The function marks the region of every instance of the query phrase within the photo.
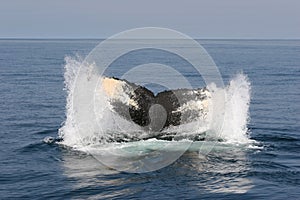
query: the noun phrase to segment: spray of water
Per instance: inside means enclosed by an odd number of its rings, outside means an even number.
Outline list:
[[[96,88],[95,103],[96,101],[96,108],[92,108],[93,112],[90,116],[88,111],[85,116],[81,116],[82,123],[87,120],[94,125],[86,127],[86,130],[76,128],[75,112],[74,105],[74,90],[79,89],[75,87],[75,81],[89,79],[98,78],[93,71],[93,66],[82,62],[79,58],[75,59],[70,57],[66,57],[65,74],[65,88],[67,92],[66,120],[59,131],[59,135],[63,140],[63,144],[68,146],[80,148],[93,144],[103,144],[108,143],[122,137],[123,141],[142,138],[149,134],[145,132],[137,125],[124,119],[113,112],[101,88]],[[176,132],[176,134],[181,136],[182,140],[190,139],[192,135],[198,135],[205,134],[206,139],[215,141],[219,140],[230,143],[249,143],[247,124],[249,120],[249,114],[250,94],[251,88],[250,83],[245,74],[240,73],[235,76],[225,88],[219,88],[212,84],[208,86],[211,96],[209,103],[210,110],[218,111],[213,114],[209,114],[205,120],[200,119],[191,123],[182,125],[177,127],[171,127],[163,132]],[[187,106],[197,106],[197,102],[191,101]],[[78,78],[79,70],[83,70],[87,73],[80,73],[80,76],[85,76]],[[88,85],[81,85],[85,90],[89,90]],[[124,102],[129,102],[125,98]],[[152,138],[151,143],[154,143]]]

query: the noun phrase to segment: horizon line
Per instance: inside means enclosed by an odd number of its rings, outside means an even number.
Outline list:
[[[0,40],[104,40],[109,38],[102,38],[84,37],[68,37],[70,38],[66,37],[0,37]],[[202,37],[204,38],[193,38],[191,39],[200,40],[300,40],[300,38],[228,38],[224,37],[224,38],[217,37],[213,38],[214,37],[210,38]],[[165,39],[167,38],[163,38],[161,39]],[[145,39],[147,39],[146,37]],[[170,39],[172,39],[171,37]]]

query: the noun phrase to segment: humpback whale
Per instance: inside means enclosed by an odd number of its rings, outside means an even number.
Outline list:
[[[113,77],[103,77],[101,85],[105,95],[107,97],[111,110],[112,111],[128,121],[132,121],[141,127],[145,130],[159,132],[171,126],[179,126],[179,125],[195,121],[201,119],[206,119],[209,111],[209,105],[211,101],[211,96],[210,92],[206,87],[194,89],[183,89],[167,90],[160,92],[156,95],[151,91],[145,87],[130,82],[126,80]]]

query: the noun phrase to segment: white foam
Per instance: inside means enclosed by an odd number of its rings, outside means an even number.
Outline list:
[[[81,126],[86,128],[78,129],[78,119],[75,115],[80,111],[81,106],[73,104],[79,102],[83,105],[90,105],[92,100],[86,93],[95,88],[89,88],[90,80],[99,80],[93,66],[84,63],[79,59],[74,59],[67,56],[65,68],[65,88],[67,92],[66,118],[65,122],[59,131],[59,136],[63,138],[63,144],[74,147],[80,148],[92,144],[102,143],[114,137],[139,137],[148,133],[144,133],[137,125],[132,122],[127,121],[113,112],[111,112],[110,105],[106,99],[102,89],[96,88],[96,94],[93,98],[96,107],[87,107],[81,109],[88,109],[80,117],[80,123],[84,124],[86,122],[87,126]],[[229,143],[246,143],[250,142],[247,133],[247,124],[249,120],[250,91],[251,91],[250,83],[246,75],[242,74],[237,74],[230,82],[226,88],[218,88],[213,84],[208,86],[211,93],[211,99],[208,103],[211,111],[206,119],[195,122],[178,127],[171,127],[172,131],[176,131],[178,134],[187,135],[197,134],[205,132],[207,138],[218,140],[221,139]],[[80,101],[74,101],[74,98],[79,98],[77,94],[74,97],[74,90],[80,90],[80,92],[76,91],[80,96]],[[80,83],[80,87],[75,86]]]
[[[246,75],[242,74],[237,74],[230,82],[226,88],[222,89],[214,88],[213,96],[213,103],[215,108],[220,115],[216,118],[212,118],[212,125],[211,129],[214,130],[214,123],[218,124],[222,123],[221,129],[216,133],[214,133],[227,142],[244,143],[250,142],[249,141],[247,133],[248,130],[247,125],[249,121],[249,114],[250,96],[251,88],[250,83]],[[225,100],[220,94],[224,93]],[[214,85],[209,87],[215,87]],[[217,105],[223,106],[221,107]]]

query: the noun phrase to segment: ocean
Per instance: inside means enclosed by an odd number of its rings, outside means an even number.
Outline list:
[[[90,138],[83,132],[75,134],[69,123],[74,113],[70,110],[70,98],[76,73],[84,58],[101,40],[41,39],[0,39],[0,89],[1,93],[0,104],[1,155],[0,169],[0,199],[177,199],[300,199],[300,134],[300,40],[198,40],[215,62],[223,79],[225,88],[221,88],[230,98],[226,103],[226,114],[222,133],[215,135],[206,134],[210,139],[192,142],[186,139],[179,141],[167,141],[155,139],[117,143],[99,143],[89,149],[91,141],[99,140],[99,133]],[[130,67],[143,63],[155,62],[172,65],[181,70],[193,87],[205,86],[202,82],[198,82],[199,76],[193,72],[187,70],[186,65],[179,59],[165,56],[162,52],[148,50],[135,53],[128,58],[124,57],[117,62],[106,73],[110,76],[120,76],[125,70],[119,66]],[[149,169],[135,163],[137,157],[149,155],[162,146],[166,147],[165,151],[182,152],[174,162],[156,170],[149,170],[145,174],[137,169]],[[117,128],[125,129],[126,134],[131,132],[132,125],[125,125],[115,118],[106,117],[99,125],[107,131],[101,138],[111,136]],[[119,161],[108,159],[114,152],[127,158]],[[167,88],[151,84],[147,86],[156,93]],[[176,130],[180,135],[191,130],[195,125]],[[103,154],[99,161],[93,156],[93,152]],[[176,77],[169,76],[168,79],[176,81]],[[114,169],[123,165],[122,171]],[[128,167],[128,162],[135,164]],[[134,157],[131,153],[138,153]]]

